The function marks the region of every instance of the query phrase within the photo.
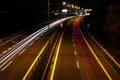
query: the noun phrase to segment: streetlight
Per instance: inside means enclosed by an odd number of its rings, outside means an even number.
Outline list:
[[[64,2],[61,4],[65,5],[68,3]]]
[[[48,0],[48,23],[50,19],[50,0]]]
[[[49,26],[50,14],[50,0],[48,0],[48,29],[49,31]]]

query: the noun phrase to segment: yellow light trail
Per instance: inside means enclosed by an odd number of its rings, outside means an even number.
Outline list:
[[[75,44],[73,42],[73,47],[75,47]]]
[[[10,61],[1,71],[5,70],[13,61]]]
[[[89,48],[97,61],[105,73],[109,79],[109,80],[113,80],[112,79],[104,67],[100,61],[97,57],[96,55],[90,46],[87,41],[84,37],[83,35],[83,37],[84,39]]]
[[[79,65],[78,61],[76,61],[77,66],[78,70],[80,68]]]
[[[53,79],[54,74],[57,61],[58,55],[60,48],[60,47],[62,40],[65,29],[62,33],[61,37],[60,38],[60,42],[59,42],[56,54],[55,59],[53,66],[52,72],[51,75],[50,80],[54,80]]]
[[[74,54],[77,55],[76,51],[74,51]]]
[[[42,49],[32,64],[25,75],[22,80],[26,80],[27,77],[34,66],[40,56],[47,45],[48,45],[49,41],[47,41],[47,42]]]

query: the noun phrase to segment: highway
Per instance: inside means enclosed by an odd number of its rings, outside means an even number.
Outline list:
[[[0,56],[0,80],[118,80],[120,79],[120,75],[117,71],[113,66],[114,64],[110,62],[110,60],[106,58],[106,52],[101,47],[86,30],[80,24],[81,21],[83,17],[79,16],[77,17],[72,17],[66,18],[56,21],[52,23],[48,26],[48,25],[40,29],[26,37],[22,40],[17,42],[16,45],[13,46]],[[19,37],[23,34],[19,34],[18,38],[14,37],[8,41],[11,41],[15,39],[19,39]],[[64,23],[62,22],[67,21]],[[69,19],[68,20],[68,21],[65,20]]]
[[[47,79],[49,80],[119,80],[120,78],[120,74],[117,72],[109,61],[108,58],[107,60],[103,54],[105,52],[101,50],[89,36],[83,29],[83,32],[82,32],[80,27],[79,24],[80,20],[81,22],[82,17],[79,17],[70,21],[68,21],[68,23],[65,27],[65,29],[62,36],[61,35],[61,39],[58,45],[60,46],[58,47],[54,58],[53,57],[54,63],[52,66],[51,71],[50,78]],[[84,32],[84,34],[82,33]]]
[[[3,80],[22,80],[22,79],[33,62],[39,53],[40,51],[48,40],[49,40],[50,36],[54,33],[51,33],[46,35],[48,37],[45,37],[45,34],[42,38],[37,38],[37,40],[32,42],[27,46],[19,52],[8,62],[7,63],[4,67],[3,66],[0,72],[0,79]]]
[[[42,53],[45,47],[50,43],[49,40],[52,36],[56,34],[60,27],[59,26],[63,21],[67,19],[67,18],[63,19],[60,20],[56,21],[55,21],[52,23],[42,28],[31,34],[22,40],[17,43],[8,50],[3,54],[0,57],[0,80],[26,80],[27,77],[28,79],[29,74],[31,74],[34,69],[32,68],[36,67],[37,63],[43,58],[40,58],[41,56],[43,57],[43,54]],[[43,63],[45,62],[40,62]],[[15,39],[14,37],[13,39]]]

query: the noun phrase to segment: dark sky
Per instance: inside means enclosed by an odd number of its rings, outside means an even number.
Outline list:
[[[57,4],[60,5],[59,2],[62,3],[64,1],[70,4],[74,4],[81,7],[88,8],[99,8],[104,6],[110,3],[115,2],[120,0],[118,0],[51,0],[51,3],[53,1],[54,5],[56,2],[56,6]]]
[[[48,6],[46,5],[48,5],[47,1],[49,0],[18,0],[14,1],[8,0],[1,0],[0,3],[0,33],[4,32],[8,32],[14,30],[18,30],[26,26],[32,26],[37,24],[45,20],[46,20],[47,16],[47,10]],[[115,2],[115,0],[50,0],[50,7],[51,11],[54,10],[61,9],[62,3],[64,1],[65,1],[70,4],[74,4],[80,7],[87,8],[104,8],[104,6],[113,2]]]

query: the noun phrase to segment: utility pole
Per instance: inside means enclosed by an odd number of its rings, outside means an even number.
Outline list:
[[[47,20],[48,24],[48,29],[49,31],[49,26],[50,14],[50,0],[48,0],[48,22]]]
[[[48,23],[49,25],[50,15],[50,0],[48,0]]]

